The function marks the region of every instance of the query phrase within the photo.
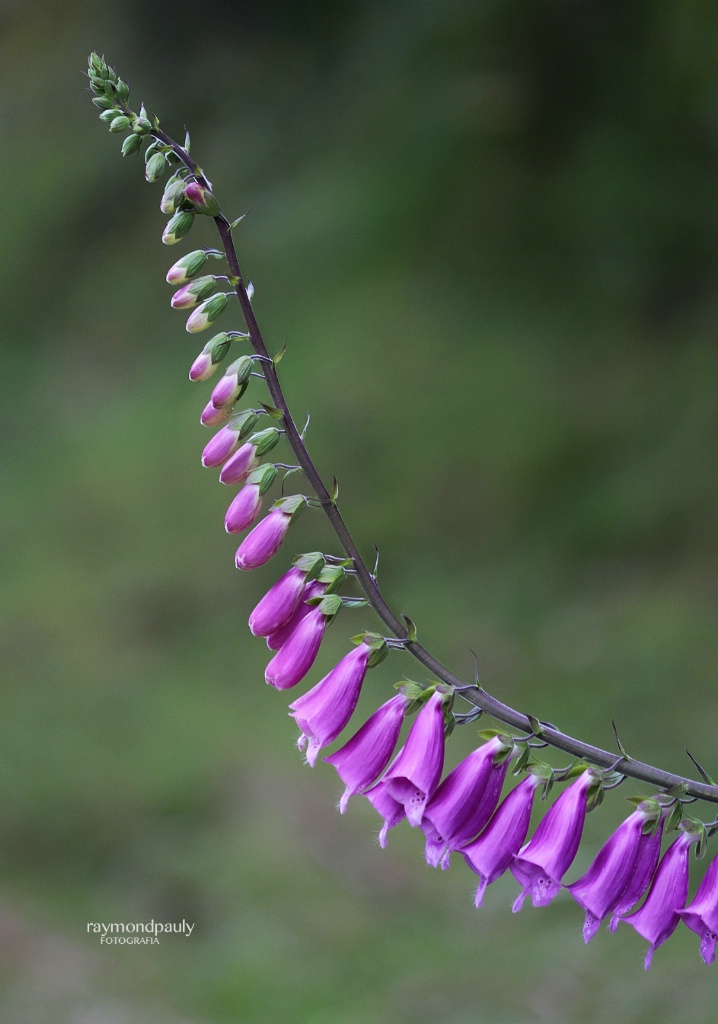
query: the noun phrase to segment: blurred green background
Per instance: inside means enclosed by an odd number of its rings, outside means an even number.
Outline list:
[[[208,391],[185,380],[198,344],[169,305],[166,267],[189,247],[214,242],[207,223],[171,251],[161,245],[160,191],[97,120],[81,75],[90,49],[102,51],[174,135],[191,126],[194,152],[230,213],[250,212],[236,234],[244,270],[257,286],[254,306],[272,349],[288,346],[281,373],[298,420],[311,410],[310,447],[325,478],[339,477],[343,512],[368,558],[380,546],[382,587],[395,608],[414,617],[425,645],[457,671],[470,677],[476,649],[484,685],[502,699],[601,745],[612,745],[611,718],[633,755],[690,774],[686,745],[715,774],[717,574],[718,10],[706,1],[415,0],[235,3],[5,3],[0,6],[0,130],[2,190],[2,644],[4,692],[0,717],[0,1019],[5,1024],[422,1024],[715,1021],[717,977],[701,963],[696,936],[682,928],[643,974],[644,942],[627,926],[582,945],[582,914],[569,898],[512,917],[515,881],[502,879],[475,912],[472,875],[457,860],[446,874],[425,867],[421,837],[400,827],[382,852],[374,840],[380,819],[357,799],[342,818],[333,809],[342,787],[329,766],[303,767],[283,696],[264,686],[265,645],[248,634],[246,616],[294,551],[332,545],[319,513],[305,515],[276,564],[240,577],[221,521],[229,494],[198,461],[208,434],[197,422]],[[147,920],[194,921],[193,937],[165,939],[158,947],[101,947],[85,922]],[[573,878],[624,813],[627,785],[590,816]],[[328,669],[373,615],[355,610],[335,622],[311,678]],[[398,654],[369,677],[360,711],[368,713],[414,665]],[[451,738],[450,766],[476,743],[471,727]]]

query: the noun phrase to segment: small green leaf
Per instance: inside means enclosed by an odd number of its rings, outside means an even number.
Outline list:
[[[286,351],[286,342],[279,351],[275,355],[272,360],[273,365],[276,367],[279,363],[283,357]]]
[[[265,405],[264,401],[258,404],[260,404],[268,416],[271,416],[273,420],[281,420],[284,415],[281,409],[279,409],[274,405]]]
[[[417,628],[412,619],[403,613],[402,617],[405,623],[407,630],[407,639],[412,642],[416,641],[417,637]]]

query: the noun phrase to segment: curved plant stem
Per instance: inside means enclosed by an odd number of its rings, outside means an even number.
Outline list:
[[[405,647],[433,676],[451,686],[470,703],[506,725],[530,735],[536,735],[553,747],[604,769],[610,769],[661,789],[674,790],[679,794],[718,803],[718,786],[677,775],[636,760],[624,754],[618,758],[616,754],[569,736],[555,727],[520,712],[501,702],[478,685],[468,685],[444,666],[415,639],[410,639],[407,628],[385,601],[376,580],[367,567],[337,507],[312,461],[285,399],[273,361],[270,357],[255,317],[243,278],[232,236],[232,226],[225,216],[221,214],[214,219],[219,233],[231,276],[236,280],[235,288],[251,344],[260,361],[272,401],[281,413],[288,441],[305,476],[322,506],[346,554],[351,559],[359,582],[371,606],[390,631],[405,642]],[[158,127],[150,133],[163,144],[170,147],[179,160],[201,184],[211,189],[211,184],[187,151]]]

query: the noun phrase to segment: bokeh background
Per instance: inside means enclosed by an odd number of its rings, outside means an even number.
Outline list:
[[[397,828],[384,852],[374,843],[379,818],[357,799],[343,818],[333,809],[342,787],[329,766],[303,767],[284,698],[264,685],[265,646],[247,633],[245,617],[294,551],[332,545],[319,513],[305,515],[276,565],[239,577],[221,521],[229,495],[198,462],[207,434],[197,421],[207,392],[185,380],[197,346],[170,305],[165,269],[188,246],[162,247],[159,192],[97,119],[80,76],[91,48],[103,52],[174,134],[191,125],[194,149],[230,213],[249,212],[237,235],[243,267],[256,286],[255,309],[272,348],[288,343],[281,373],[298,420],[311,410],[310,447],[324,475],[340,479],[342,508],[367,557],[379,545],[384,593],[418,623],[423,642],[455,670],[470,677],[476,650],[484,685],[504,700],[602,745],[612,745],[612,717],[630,753],[690,773],[685,746],[715,773],[718,369],[718,13],[711,3],[572,0],[418,0],[216,2],[4,3],[0,7],[0,129],[2,192],[2,701],[0,720],[0,1019],[8,1024],[423,1024],[714,1021],[718,982],[683,928],[643,971],[644,942],[627,926],[582,945],[582,914],[567,896],[547,910],[510,914],[516,883],[501,880],[474,911],[472,875],[457,861],[446,874],[423,865],[421,836]],[[193,937],[166,939],[157,947],[101,947],[85,923],[152,919],[195,922]],[[590,815],[574,878],[627,808],[630,783]],[[354,632],[377,625],[369,611],[351,612],[334,623],[311,680],[334,664]],[[361,709],[368,713],[414,665],[397,654],[369,677]],[[471,727],[452,737],[448,763],[453,765],[476,741]],[[210,244],[209,224],[187,241]]]

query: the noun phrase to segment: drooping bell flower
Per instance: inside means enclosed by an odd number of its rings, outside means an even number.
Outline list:
[[[382,638],[368,633],[366,638],[344,657],[320,682],[290,705],[290,712],[302,732],[297,745],[301,751],[306,748],[306,761],[313,768],[320,750],[329,744],[343,731],[355,709],[368,666],[372,667],[386,656],[387,644]]]
[[[587,806],[589,790],[600,785],[600,781],[592,770],[586,769],[560,796],[542,819],[532,839],[520,851],[510,866],[511,871],[522,886],[522,891],[512,907],[514,912],[519,912],[526,897],[530,895],[534,907],[544,906],[551,902],[560,890],[562,878],[574,859],[581,839]]]
[[[227,460],[238,447],[243,439],[253,428],[257,421],[257,416],[251,409],[234,415],[211,439],[204,448],[201,459],[203,466],[207,468],[217,467]]]
[[[662,813],[659,804],[654,800],[646,800],[622,823],[601,848],[584,875],[575,882],[566,887],[573,897],[586,912],[583,934],[586,944],[590,941],[600,926],[602,920],[617,907],[632,878],[638,858],[642,836],[645,828],[658,823]]]
[[[279,502],[244,539],[236,552],[235,561],[237,568],[247,570],[259,567],[271,559],[278,551],[291,524],[306,503],[304,496],[296,495]]]
[[[308,602],[315,598],[323,596],[326,591],[327,585],[315,580],[306,585],[300,599],[300,603],[288,621],[276,630],[266,636],[267,647],[271,650],[278,651],[288,640],[299,624],[306,616],[312,607]]]
[[[366,790],[377,780],[388,764],[396,745],[409,699],[399,692],[374,712],[354,736],[338,750],[322,759],[335,767],[346,787],[339,803],[340,813],[345,813],[349,798]]]
[[[268,428],[256,433],[227,460],[220,473],[220,481],[225,484],[230,485],[242,483],[259,464],[261,458],[277,444],[280,434],[276,428]]]
[[[650,943],[644,963],[645,970],[650,969],[654,951],[672,935],[680,920],[679,911],[685,907],[689,884],[689,862],[690,846],[701,838],[698,831],[685,830],[691,823],[685,822],[680,826],[684,830],[667,850],[659,865],[645,901],[638,910],[622,919]]]
[[[231,503],[225,516],[225,530],[231,534],[240,533],[252,524],[261,510],[263,496],[272,484],[277,474],[276,466],[266,465],[255,470],[248,479],[246,484],[237,494]]]
[[[642,834],[639,841],[638,851],[629,883],[612,913],[608,929],[615,933],[620,919],[633,909],[646,892],[654,876],[660,856],[661,844],[665,819],[661,819],[655,832]]]
[[[440,862],[443,869],[448,869],[450,853],[469,842],[486,824],[493,813],[499,800],[509,762],[509,756],[513,748],[513,741],[505,734],[499,734],[490,738],[455,767],[440,784],[426,805],[421,822],[422,829],[426,835],[425,857],[428,864],[437,868]]]
[[[449,697],[445,689],[438,687],[421,709],[409,732],[405,743],[381,782],[387,794],[404,807],[406,817],[412,827],[420,826],[426,804],[433,794],[441,776],[444,758],[444,706]]]
[[[341,606],[341,600],[336,594],[322,598],[317,606],[311,608],[282,647],[269,662],[265,672],[265,681],[279,690],[289,689],[301,681],[312,666],[317,655],[327,626]]]
[[[461,848],[460,852],[467,864],[479,877],[479,884],[475,896],[475,906],[481,905],[486,887],[505,873],[524,842],[529,826],[536,788],[545,780],[538,774],[528,774],[511,792],[498,807],[487,826],[477,839]]]
[[[253,635],[266,637],[278,630],[288,622],[298,608],[304,592],[307,578],[321,569],[324,564],[323,555],[313,552],[296,559],[294,566],[275,583],[254,608],[249,618],[249,626]]]
[[[677,911],[680,917],[686,925],[700,937],[700,953],[706,965],[712,963],[715,958],[716,944],[718,940],[718,858],[716,856],[709,866],[698,888],[695,898],[685,909]]]

